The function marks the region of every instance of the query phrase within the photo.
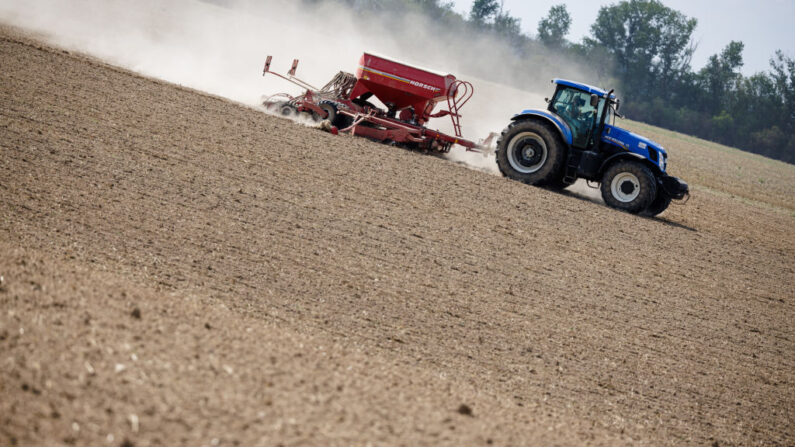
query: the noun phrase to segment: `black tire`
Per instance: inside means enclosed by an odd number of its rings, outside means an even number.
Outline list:
[[[286,104],[281,105],[280,109],[279,109],[282,116],[292,116],[296,114],[297,113],[297,109],[293,106],[285,103]]]
[[[340,129],[348,128],[353,122],[352,117],[338,112],[340,105],[334,101],[324,100],[319,103],[319,107],[327,112],[329,117],[325,118],[330,121],[332,125]]]
[[[658,188],[658,194],[656,198],[652,202],[642,213],[643,216],[653,217],[658,215],[665,211],[672,202],[672,198],[667,194],[660,188]]]
[[[496,157],[498,166],[503,175],[509,178],[529,184],[540,186],[548,185],[556,187],[562,185],[563,167],[566,157],[565,147],[556,131],[549,126],[537,120],[519,120],[512,123],[504,129],[497,143]]]
[[[657,195],[657,183],[656,178],[650,168],[638,161],[628,160],[616,162],[607,169],[603,176],[601,186],[602,197],[608,206],[632,213],[639,213],[650,207]]]

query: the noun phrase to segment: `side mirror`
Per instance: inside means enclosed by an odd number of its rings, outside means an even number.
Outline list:
[[[595,94],[591,94],[590,99],[590,106],[596,109],[599,103],[599,97]]]
[[[548,97],[547,97],[543,99],[545,100],[544,101],[547,103],[551,102],[550,101]]]

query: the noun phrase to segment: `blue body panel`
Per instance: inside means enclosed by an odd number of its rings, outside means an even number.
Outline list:
[[[667,153],[661,145],[649,139],[619,127],[606,124],[601,138],[602,141],[619,147],[629,152],[640,155],[644,158],[648,159],[658,166],[663,173],[666,169]],[[656,157],[649,156],[651,151],[657,151]],[[652,161],[657,158],[656,164]]]
[[[526,109],[510,118],[515,121],[520,118],[531,116],[537,116],[552,122],[557,127],[567,144],[571,145],[573,141],[573,136],[570,128],[561,117],[556,114],[552,113],[547,110],[533,109]]]
[[[553,80],[553,83],[562,85],[574,88],[583,91],[585,91],[591,94],[595,94],[600,97],[605,98],[608,92],[600,88],[581,83],[576,82],[563,79],[557,79],[557,78]],[[609,96],[615,100],[616,95],[612,94]]]

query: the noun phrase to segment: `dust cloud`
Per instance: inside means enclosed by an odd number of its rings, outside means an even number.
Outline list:
[[[301,94],[299,88],[273,76],[261,77],[265,56],[273,55],[272,70],[285,73],[295,58],[299,59],[298,77],[316,86],[323,85],[340,70],[353,72],[362,53],[368,51],[390,56],[410,64],[450,73],[474,84],[474,97],[462,110],[463,137],[476,141],[504,128],[512,115],[526,108],[544,106],[543,97],[552,94],[551,77],[570,77],[590,81],[586,70],[544,52],[542,48],[528,60],[519,60],[506,44],[488,37],[474,38],[462,29],[445,29],[424,17],[407,13],[399,17],[370,18],[324,3],[312,6],[289,0],[83,0],[0,0],[0,22],[33,31],[55,45],[91,55],[142,74],[213,94],[259,108],[263,96],[279,92]],[[485,157],[456,148],[447,157],[484,172],[498,173],[493,156]],[[428,125],[446,132],[453,131],[448,120],[438,119]],[[528,73],[527,66],[536,67]]]
[[[567,192],[575,196],[597,203],[603,204],[604,202],[598,184],[590,183],[581,178],[571,185],[566,188]]]

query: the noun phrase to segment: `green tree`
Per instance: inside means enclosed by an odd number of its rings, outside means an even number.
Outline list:
[[[778,50],[770,61],[771,69],[771,80],[775,86],[776,92],[781,101],[780,123],[782,128],[791,136],[795,135],[795,59],[784,56],[782,50]],[[793,142],[791,137],[790,142]]]
[[[660,84],[669,86],[678,75],[689,70],[689,63],[694,47],[689,45],[692,33],[698,21],[663,5],[659,0],[624,0],[617,4],[600,8],[596,22],[591,27],[592,38],[586,40],[587,45],[602,47],[615,56],[617,70],[627,92],[640,98],[647,98],[662,93],[654,89]]]
[[[712,55],[709,60],[706,66],[700,71],[699,75],[702,80],[703,86],[703,91],[708,95],[702,103],[702,108],[711,113],[715,114],[721,112],[721,108],[728,102],[727,93],[734,88],[737,82],[743,78],[739,71],[743,64],[742,52],[744,48],[744,44],[739,41],[732,41],[724,48],[720,54]]]
[[[511,16],[509,11],[504,11],[502,1],[492,0],[475,0],[470,11],[470,23],[481,29],[489,30],[506,39],[516,47],[520,47],[527,38],[521,34],[520,19]]]
[[[512,40],[515,40],[521,36],[521,32],[520,19],[513,17],[507,12],[500,11],[495,17],[493,25],[495,32]]]
[[[482,26],[488,23],[490,19],[491,19],[497,15],[501,8],[501,4],[496,0],[475,0],[470,11],[470,19],[474,24]]]
[[[445,2],[438,0],[412,0],[407,3],[414,3],[424,12],[435,20],[448,20],[455,16],[454,5],[452,1]]]
[[[568,33],[572,20],[565,4],[557,5],[551,7],[547,16],[540,21],[538,25],[538,38],[546,45],[550,47],[557,48],[565,46],[566,42],[565,37]]]

